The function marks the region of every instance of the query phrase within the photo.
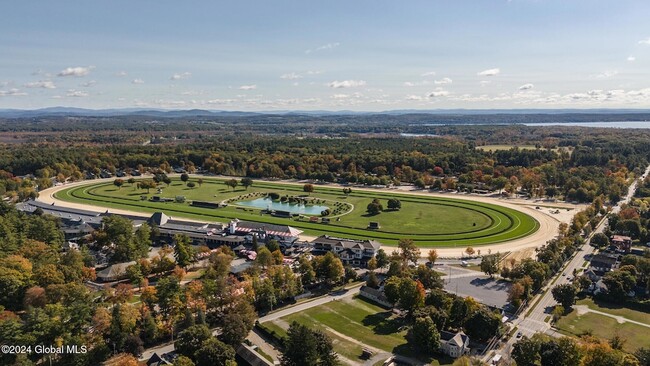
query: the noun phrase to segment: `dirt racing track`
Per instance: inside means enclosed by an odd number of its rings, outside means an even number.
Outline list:
[[[411,191],[402,186],[399,190],[391,189],[381,189],[354,187],[355,191],[382,192],[394,194],[420,196],[435,197],[495,205],[518,211],[532,217],[538,224],[538,228],[531,234],[511,240],[491,244],[479,245],[472,245],[476,250],[480,250],[482,254],[499,252],[504,253],[524,250],[541,246],[549,240],[556,236],[560,222],[560,218],[542,210],[535,209],[533,201],[501,199],[471,195],[428,193],[424,191]],[[76,182],[54,187],[41,191],[38,200],[47,204],[53,204],[57,207],[67,207],[92,211],[100,213],[106,212],[108,208],[90,203],[72,202],[61,200],[56,197],[57,192],[80,186],[94,185],[100,183],[112,182],[112,178],[107,179]],[[460,242],[454,246],[436,247],[439,257],[444,258],[462,257],[467,246]],[[109,208],[108,211],[112,213],[135,215],[148,217],[151,213],[114,208]],[[389,253],[395,250],[394,246],[386,245],[382,248]],[[301,185],[305,182],[282,182],[282,184]],[[422,256],[426,256],[429,248],[421,248]],[[565,221],[571,216],[563,215],[561,217]],[[309,239],[309,235],[305,235],[305,239]]]

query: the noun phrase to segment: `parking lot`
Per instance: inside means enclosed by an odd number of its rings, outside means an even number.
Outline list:
[[[503,308],[507,303],[508,292],[511,285],[510,282],[489,277],[480,272],[451,266],[440,266],[438,270],[445,273],[443,277],[444,287],[447,292],[459,295],[464,297],[469,296],[486,305],[499,308]]]

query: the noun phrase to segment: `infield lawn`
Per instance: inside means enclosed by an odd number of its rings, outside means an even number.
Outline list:
[[[462,246],[496,243],[526,236],[538,229],[538,223],[532,217],[513,209],[485,203],[454,199],[383,192],[372,192],[353,189],[352,194],[344,195],[341,188],[325,187],[316,185],[314,193],[306,194],[300,185],[256,181],[247,189],[239,186],[234,190],[224,184],[224,180],[216,178],[203,178],[203,183],[191,189],[177,178],[168,186],[160,183],[161,193],[154,189],[148,190],[126,183],[120,189],[109,182],[85,185],[64,189],[55,195],[60,199],[75,202],[148,213],[162,211],[173,217],[182,217],[204,221],[217,221],[226,222],[235,218],[252,221],[294,226],[309,235],[329,234],[334,236],[375,239],[389,245],[394,244],[401,238],[412,238],[420,246]],[[258,198],[272,192],[282,196],[305,197],[319,200],[318,204],[330,207],[333,213],[328,224],[310,222],[308,217],[280,218],[264,213],[259,209],[242,206],[238,202]],[[195,200],[215,203],[229,201],[227,207],[217,208],[192,207],[189,202]],[[385,210],[377,215],[369,215],[365,209],[373,199],[379,199]],[[184,196],[187,202],[155,202],[148,199],[154,196],[173,199],[178,196]],[[389,198],[398,198],[402,209],[393,211],[386,209]],[[367,229],[370,222],[378,222],[381,228],[375,230]],[[192,176],[191,181],[197,182],[197,178]]]

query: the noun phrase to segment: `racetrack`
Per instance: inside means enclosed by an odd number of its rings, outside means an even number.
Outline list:
[[[538,229],[532,234],[517,239],[504,241],[494,244],[481,245],[471,244],[484,254],[488,252],[505,252],[540,246],[556,235],[560,221],[554,217],[527,206],[534,204],[530,201],[500,199],[470,195],[442,194],[417,191],[405,191],[403,186],[398,189],[400,195],[405,195],[437,197],[462,201],[469,201],[479,203],[485,203],[509,208],[526,214],[536,220],[539,225]],[[55,194],[63,190],[84,185],[95,185],[99,183],[112,182],[113,178],[99,180],[83,181],[50,188],[40,192],[39,201],[64,207],[70,207],[98,212],[105,212],[107,207],[83,203],[64,201],[56,198]],[[462,242],[458,242],[452,247],[436,247],[440,257],[461,257],[467,245]],[[355,192],[383,192],[395,195],[396,189],[382,189],[354,187]],[[150,213],[145,213],[115,208],[109,208],[109,212],[136,215],[148,217]],[[383,248],[390,253],[396,247],[387,245]],[[303,185],[304,182],[280,182],[284,184]],[[427,248],[422,248],[422,255],[426,256]],[[340,188],[339,184],[331,186]],[[317,188],[326,185],[316,185]]]

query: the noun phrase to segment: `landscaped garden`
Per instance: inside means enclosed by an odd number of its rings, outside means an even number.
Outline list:
[[[116,208],[147,213],[161,211],[173,217],[181,217],[206,221],[227,221],[234,218],[296,227],[311,235],[329,234],[342,237],[376,239],[387,245],[394,244],[401,238],[411,238],[420,246],[464,246],[496,243],[526,236],[537,230],[539,224],[533,218],[519,211],[496,205],[465,200],[352,189],[347,195],[341,188],[315,186],[314,192],[305,192],[302,185],[255,181],[251,187],[230,187],[225,184],[226,180],[214,178],[201,178],[200,184],[197,178],[191,177],[191,186],[174,177],[169,184],[160,183],[156,188],[138,188],[138,183],[125,183],[119,187],[110,182],[83,185],[62,190],[55,195],[58,199],[110,208]],[[282,207],[293,217],[287,218],[272,216],[267,209]],[[378,214],[370,214],[367,209],[374,199],[384,208]],[[400,209],[388,209],[390,199],[399,201]],[[192,205],[193,200],[203,202],[215,207],[204,207]],[[372,230],[367,229],[371,222],[376,223],[379,228]],[[329,218],[328,223],[314,222],[321,217]],[[151,200],[155,196],[159,201]]]

